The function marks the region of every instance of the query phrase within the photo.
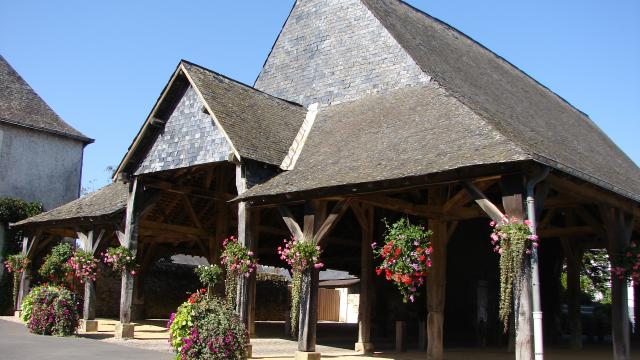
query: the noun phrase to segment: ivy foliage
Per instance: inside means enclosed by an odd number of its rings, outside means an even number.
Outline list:
[[[52,248],[51,253],[46,256],[43,263],[38,272],[42,277],[56,284],[62,284],[66,279],[67,275],[74,271],[68,261],[74,254],[72,246],[68,243],[61,243]]]
[[[5,224],[17,222],[36,215],[42,212],[43,210],[42,204],[38,202],[29,202],[17,199],[3,197],[5,198],[0,198],[0,223],[5,223]]]

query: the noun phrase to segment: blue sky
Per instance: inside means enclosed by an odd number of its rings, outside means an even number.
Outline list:
[[[83,179],[84,187],[95,189],[107,183],[106,166],[117,165],[180,59],[188,60],[249,84],[253,83],[293,4],[293,0],[199,1],[105,1],[67,0],[7,1],[0,2],[0,52],[64,120],[96,141],[86,148]],[[633,0],[606,1],[504,1],[414,0],[409,3],[457,28],[517,66],[586,113],[639,165],[640,159],[640,2]]]

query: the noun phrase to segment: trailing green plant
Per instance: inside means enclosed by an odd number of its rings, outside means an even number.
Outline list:
[[[33,333],[43,335],[70,336],[74,334],[78,326],[79,317],[78,312],[78,304],[73,293],[65,288],[56,286],[47,286],[42,288],[34,294],[32,307],[30,316],[27,323],[28,330]]]
[[[378,246],[375,242],[371,244],[375,257],[381,259],[381,263],[375,270],[377,275],[384,275],[387,280],[393,282],[402,294],[404,302],[410,301],[414,302],[418,294],[418,290],[424,283],[431,265],[430,255],[432,251],[430,239],[432,232],[421,225],[411,225],[407,218],[402,218],[391,224],[384,220],[386,231],[384,235],[384,246]]]
[[[118,273],[125,271],[129,272],[133,275],[135,275],[137,266],[136,257],[132,250],[122,246],[116,247],[111,247],[106,250],[102,255],[104,264],[106,265],[114,271]]]
[[[246,328],[234,311],[231,305],[216,297],[208,299],[204,296],[203,289],[190,297],[188,301],[180,306],[177,313],[171,317],[169,322],[170,336],[170,341],[176,352],[176,359],[187,360],[214,359],[212,360],[247,359],[246,346],[248,339],[248,334]]]
[[[218,265],[212,264],[214,265],[200,265],[195,268],[195,272],[198,277],[201,284],[207,288],[207,291],[210,296],[213,294],[213,289],[215,285],[219,283],[222,277],[223,270]]]
[[[30,259],[26,255],[22,254],[17,254],[8,256],[4,264],[8,272],[13,274],[13,290],[12,297],[14,309],[16,307],[19,287],[20,278],[22,273],[28,269],[30,263]]]
[[[525,261],[525,257],[532,253],[533,249],[538,246],[538,237],[532,234],[530,227],[531,223],[527,220],[523,221],[516,217],[509,217],[505,215],[500,222],[491,221],[490,225],[494,228],[490,237],[495,252],[500,254],[500,294],[499,317],[503,324],[505,333],[508,329],[509,319],[512,309],[512,301],[518,301],[519,291],[519,284],[522,277]]]
[[[320,269],[325,265],[319,261],[322,252],[321,248],[311,241],[301,241],[292,236],[289,240],[285,239],[283,241],[284,245],[277,248],[278,253],[281,259],[286,262],[291,267],[292,271],[291,313],[291,328],[292,336],[295,337],[297,333],[299,305],[300,303],[300,296],[303,274],[312,269]]]
[[[68,243],[61,243],[52,248],[51,252],[44,258],[44,261],[38,272],[42,277],[55,284],[63,284],[67,281],[67,276],[73,273],[73,270],[68,260],[72,257],[74,252],[72,246]]]
[[[241,276],[248,278],[256,269],[258,265],[253,252],[249,250],[243,245],[239,243],[237,238],[231,236],[223,241],[223,251],[221,255],[221,263],[225,268],[226,272],[225,287],[226,299],[229,304],[235,304],[235,300],[237,288],[238,277]]]
[[[82,284],[86,281],[95,281],[97,276],[98,265],[99,261],[95,259],[92,252],[85,251],[80,249],[77,249],[71,258],[69,258],[68,262],[74,272],[74,274],[80,281]]]

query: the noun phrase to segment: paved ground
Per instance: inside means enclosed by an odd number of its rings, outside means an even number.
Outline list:
[[[125,359],[129,358],[154,360],[173,359],[173,354],[139,349],[82,338],[64,338],[49,336],[41,336],[28,333],[24,325],[14,322],[0,320],[0,358],[4,360],[35,360],[44,359],[51,360],[62,359],[66,360],[73,359],[95,359],[99,360],[106,359]]]
[[[0,317],[0,360],[27,359],[100,359],[173,359],[173,354],[166,340],[167,336],[163,320],[148,320],[136,326],[136,339],[126,341],[113,339],[114,320],[100,320],[98,333],[82,334],[73,338],[61,338],[29,334],[23,324],[19,323],[17,318],[9,317]],[[426,357],[424,352],[395,353],[390,350],[367,357],[356,354],[352,349],[352,339],[356,329],[344,324],[339,326],[329,323],[319,325],[319,343],[316,350],[322,352],[322,359],[344,360],[422,360]],[[282,330],[280,324],[263,322],[259,325],[257,337],[251,340],[255,359],[274,360],[291,360],[297,347],[296,342],[282,338]],[[547,349],[545,360],[589,360],[612,359],[612,354],[610,346],[590,346],[579,352],[561,349]],[[446,348],[445,353],[445,360],[512,360],[515,356],[502,349]],[[632,360],[637,354],[639,349],[633,349]]]

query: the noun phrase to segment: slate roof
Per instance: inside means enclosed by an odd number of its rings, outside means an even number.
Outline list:
[[[302,152],[294,169],[281,174],[263,184],[257,185],[246,192],[244,198],[310,190],[321,188],[430,174],[463,167],[489,163],[503,163],[525,160],[529,157],[509,139],[497,132],[477,115],[434,83],[422,86],[397,89],[385,95],[376,95],[326,108],[318,114]]]
[[[85,143],[91,143],[94,141],[87,137],[63,121],[35,92],[27,83],[11,66],[0,54],[0,122],[10,123],[16,125],[44,131],[79,140]]]
[[[636,201],[640,201],[640,169],[583,113],[503,59],[452,27],[398,0],[361,0],[437,86],[399,90],[385,96],[358,100],[346,105],[338,105],[321,113],[310,134],[296,168],[250,190],[243,198],[295,192],[343,184],[357,183],[431,173],[462,166],[518,160],[532,160],[543,163]]]
[[[300,105],[274,97],[249,86],[230,79],[215,72],[182,60],[182,64],[223,128],[228,135],[233,145],[241,156],[279,166],[286,155],[308,111]]]
[[[105,216],[112,215],[125,210],[128,196],[128,184],[121,182],[114,182],[96,191],[61,206],[27,219],[23,220],[12,225],[12,227],[18,227],[32,225],[44,224],[58,221],[78,219],[90,219]]]

